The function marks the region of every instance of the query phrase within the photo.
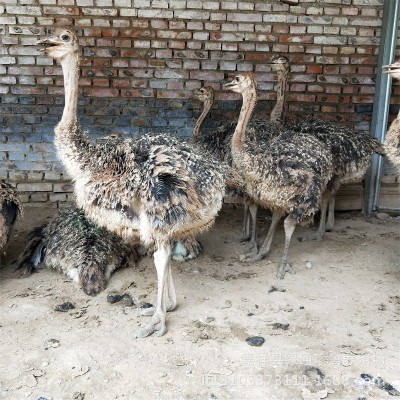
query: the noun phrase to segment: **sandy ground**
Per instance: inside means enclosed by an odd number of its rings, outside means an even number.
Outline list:
[[[4,250],[0,272],[0,399],[13,400],[30,399],[34,400],[185,399],[221,400],[226,399],[306,400],[323,398],[347,400],[396,398],[387,392],[400,388],[400,218],[365,218],[359,213],[338,213],[336,228],[321,243],[303,243],[293,239],[289,259],[297,273],[277,281],[275,274],[283,243],[283,227],[277,231],[271,253],[264,261],[250,265],[239,262],[239,254],[243,247],[238,241],[243,210],[225,205],[213,230],[201,238],[205,251],[199,258],[186,263],[173,262],[173,273],[180,306],[168,316],[168,332],[164,337],[135,338],[135,331],[150,318],[139,315],[139,306],[146,302],[155,302],[155,272],[151,258],[145,257],[134,267],[117,271],[112,277],[105,291],[92,299],[63,275],[53,270],[43,269],[29,278],[13,279],[10,263],[23,247],[29,230],[54,214],[55,209],[27,209],[24,217],[17,225],[11,240]],[[109,293],[130,293],[135,306],[106,302]],[[267,231],[269,216],[265,213],[260,215],[260,238]],[[266,340],[260,347],[250,346],[246,338],[259,335]],[[68,312],[56,312],[55,307],[67,300],[76,306]],[[308,229],[300,228],[294,235],[300,236]]]

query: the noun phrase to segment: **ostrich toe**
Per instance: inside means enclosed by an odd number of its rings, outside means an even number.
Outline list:
[[[162,336],[166,334],[167,333],[167,329],[165,320],[166,320],[165,314],[159,311],[155,313],[152,317],[151,322],[139,330],[136,335],[137,338],[144,338],[154,333],[158,336]]]
[[[278,279],[284,279],[286,272],[293,274],[295,274],[296,273],[294,269],[291,267],[289,263],[285,262],[284,263],[280,263],[280,264],[277,271],[277,275],[276,275]]]

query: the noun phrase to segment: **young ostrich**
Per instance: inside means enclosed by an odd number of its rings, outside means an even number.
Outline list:
[[[214,104],[215,94],[212,87],[204,87],[194,92],[194,97],[203,102],[203,109],[195,125],[192,137],[192,141],[199,145],[222,161],[228,164],[227,189],[229,195],[234,201],[244,204],[244,217],[242,227],[241,241],[250,240],[250,244],[245,252],[257,249],[257,217],[258,205],[245,195],[244,188],[244,180],[240,173],[232,165],[231,140],[235,130],[237,122],[236,121],[225,124],[215,130],[205,133],[201,133],[201,128],[206,117]],[[272,69],[276,71],[278,75],[277,96],[276,103],[271,113],[269,121],[262,119],[257,119],[253,118],[249,123],[251,130],[251,135],[246,137],[246,140],[259,141],[266,142],[280,133],[280,123],[284,117],[285,97],[287,82],[288,68],[286,68],[286,59],[279,56],[274,56],[271,61]],[[252,228],[250,234],[250,224]]]
[[[308,134],[318,139],[326,145],[327,149],[331,152],[334,172],[325,192],[321,206],[320,224],[316,232],[310,235],[301,238],[301,240],[321,240],[326,232],[332,230],[334,225],[334,216],[335,196],[341,184],[364,176],[370,164],[371,159],[374,153],[384,155],[384,147],[374,138],[367,132],[359,132],[340,124],[314,119],[300,119],[293,123],[282,120],[286,129],[303,134]],[[274,68],[278,74],[280,87],[283,92],[280,97],[282,101],[286,89],[290,66],[289,61],[285,56],[277,56],[274,64]],[[328,219],[325,218],[328,209]]]
[[[5,180],[0,180],[0,249],[3,248],[8,241],[11,234],[12,228],[18,217],[22,215],[23,209],[22,204],[20,200],[16,190],[9,184],[4,181]]]
[[[397,116],[390,125],[390,126],[386,134],[385,142],[385,146],[386,154],[388,158],[400,172],[400,109]],[[383,67],[384,69],[384,73],[388,73],[394,78],[400,80],[400,61]]]
[[[311,222],[315,213],[319,210],[323,194],[332,175],[332,158],[330,153],[320,141],[310,135],[293,134],[289,131],[285,131],[268,141],[246,141],[246,135],[251,134],[251,129],[246,129],[250,120],[257,100],[256,84],[253,74],[245,73],[235,77],[233,81],[226,84],[226,88],[242,95],[243,99],[241,111],[231,143],[233,163],[244,176],[246,187],[246,194],[258,205],[269,209],[273,212],[271,225],[265,241],[255,257],[251,261],[261,260],[269,251],[275,229],[279,221],[284,215],[288,214],[284,221],[285,239],[284,249],[277,273],[278,278],[283,279],[286,272],[294,272],[287,262],[288,252],[290,241],[296,226]]]
[[[104,290],[107,282],[114,271],[129,265],[134,265],[138,258],[136,251],[132,248],[122,243],[121,238],[105,229],[100,227],[85,217],[83,210],[75,208],[62,210],[51,219],[49,223],[31,232],[29,242],[15,263],[15,276],[20,277],[25,277],[37,271],[38,264],[43,261],[48,268],[53,268],[65,274],[80,286],[87,295],[93,296]]]
[[[65,106],[61,120],[55,129],[55,143],[58,155],[75,183],[75,192],[78,205],[84,209],[85,213],[90,219],[123,237],[133,239],[139,234],[142,243],[149,246],[155,244],[154,260],[158,279],[158,290],[156,308],[148,312],[152,315],[151,322],[138,332],[137,337],[145,337],[154,333],[161,335],[166,334],[166,312],[175,309],[177,303],[170,265],[171,241],[176,238],[182,238],[202,232],[211,227],[221,206],[225,183],[223,169],[218,162],[208,155],[204,155],[193,147],[166,134],[145,135],[135,140],[111,141],[101,144],[93,144],[78,126],[77,116],[79,47],[76,35],[71,30],[63,30],[56,35],[52,35],[38,42],[45,45],[45,53],[61,63],[64,76]]]
[[[188,261],[198,257],[203,250],[202,244],[193,236],[189,236],[183,239],[175,239],[172,241],[171,258],[177,261]],[[124,136],[123,132],[116,131],[109,134],[110,135],[103,136],[97,139],[98,142],[106,142],[111,140],[114,141],[119,141],[123,140]],[[142,249],[141,255],[147,254],[151,255],[154,251],[153,247],[152,249]]]

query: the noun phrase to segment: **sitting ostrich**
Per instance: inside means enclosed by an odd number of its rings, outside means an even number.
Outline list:
[[[85,217],[83,210],[75,208],[61,210],[46,224],[30,233],[30,240],[15,263],[15,276],[20,277],[25,277],[36,271],[39,263],[43,261],[48,268],[53,268],[65,274],[80,286],[87,295],[93,296],[104,290],[107,282],[114,271],[129,265],[134,265],[138,258],[136,251],[132,248],[122,243],[121,238],[105,229],[100,227]]]
[[[0,180],[0,249],[3,248],[8,241],[11,234],[12,228],[18,217],[22,215],[23,209],[22,204],[20,200],[16,190],[10,184],[5,182],[4,180]]]
[[[385,146],[386,154],[388,158],[400,172],[400,109],[397,116],[390,125],[390,126],[386,134],[385,142]],[[400,79],[400,61],[383,67],[384,68],[384,72],[389,74],[396,79]]]
[[[226,88],[242,95],[243,101],[239,118],[231,142],[233,164],[242,173],[245,180],[246,193],[254,203],[269,209],[273,212],[271,225],[264,243],[255,257],[251,261],[261,260],[269,251],[275,229],[282,216],[287,215],[284,221],[285,239],[284,249],[277,273],[278,278],[283,279],[286,272],[293,272],[287,261],[288,250],[291,238],[297,225],[310,223],[320,206],[322,198],[332,174],[332,157],[325,145],[316,138],[309,135],[285,131],[268,141],[246,140],[246,136],[252,134],[252,128],[247,128],[256,104],[257,98],[256,84],[253,74],[245,73],[236,76],[232,82],[226,84]]]
[[[145,337],[154,333],[161,335],[166,334],[166,312],[175,309],[177,303],[170,265],[171,241],[176,238],[182,238],[202,232],[211,227],[221,206],[225,183],[223,167],[209,155],[205,155],[196,148],[167,134],[145,135],[135,140],[131,139],[95,144],[91,142],[78,125],[77,115],[79,48],[77,38],[71,30],[63,30],[38,42],[45,45],[45,53],[61,63],[64,77],[65,103],[62,117],[55,129],[55,144],[58,155],[75,183],[75,192],[78,206],[83,208],[87,216],[98,224],[127,239],[133,239],[138,236],[144,245],[156,245],[154,259],[158,281],[157,300],[155,308],[149,311],[152,315],[151,321],[137,333],[137,337]]]

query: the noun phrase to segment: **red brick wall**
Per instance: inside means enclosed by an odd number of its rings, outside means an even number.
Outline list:
[[[8,0],[0,6],[0,93],[1,97],[0,176],[18,183],[26,201],[36,202],[68,200],[68,190],[60,182],[67,178],[57,160],[52,145],[53,129],[61,114],[63,105],[61,68],[38,52],[37,39],[58,25],[76,28],[83,49],[80,105],[79,110],[82,125],[96,136],[114,129],[129,135],[159,130],[190,136],[199,106],[191,101],[191,91],[203,84],[212,85],[217,91],[217,104],[208,123],[209,127],[236,117],[240,103],[237,95],[223,90],[222,80],[238,71],[254,71],[259,82],[260,96],[259,109],[268,113],[275,97],[274,88],[275,77],[267,63],[275,53],[291,56],[292,66],[288,99],[290,116],[308,113],[322,118],[345,123],[359,130],[369,130],[375,84],[376,68],[383,0],[326,0],[322,2],[300,0],[294,6],[277,0],[265,1],[135,0]],[[398,101],[399,91],[396,86],[392,102]]]

